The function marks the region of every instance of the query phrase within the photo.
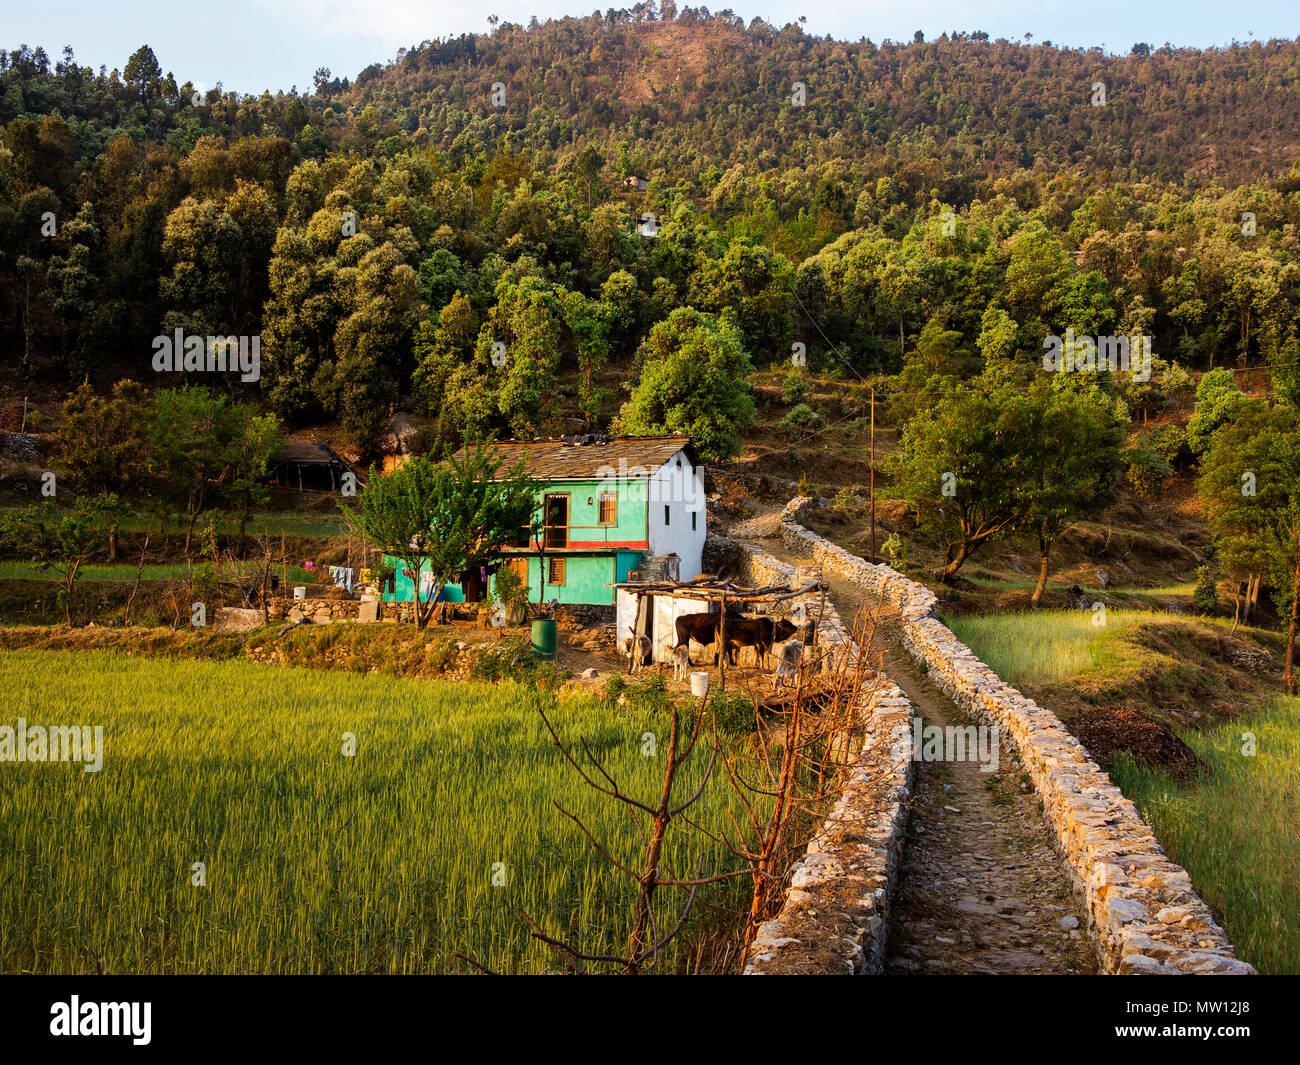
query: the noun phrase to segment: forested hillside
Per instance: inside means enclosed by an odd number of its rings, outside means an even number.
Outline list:
[[[1300,304],[1298,42],[1278,41],[1204,52],[1136,44],[1126,57],[962,34],[906,43],[841,42],[669,3],[423,43],[343,80],[321,69],[312,92],[240,97],[163,71],[147,45],[110,73],[24,46],[0,55],[0,328],[7,385],[21,395],[130,378],[175,387],[182,375],[153,370],[154,338],[174,333],[260,338],[257,383],[207,374],[200,383],[265,401],[292,424],[338,422],[364,451],[399,401],[435,419],[445,437],[466,430],[530,435],[586,423],[623,429],[689,429],[716,457],[734,453],[750,407],[735,380],[804,346],[811,371],[847,376],[903,370],[914,391],[996,365],[1035,367],[1046,335],[1150,334],[1161,367],[1272,364],[1280,376],[1300,358],[1294,323]],[[626,379],[637,394],[601,386]]]

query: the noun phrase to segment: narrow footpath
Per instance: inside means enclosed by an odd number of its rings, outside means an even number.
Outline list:
[[[905,842],[904,857],[886,945],[885,972],[892,974],[933,973],[1086,974],[1100,971],[1080,905],[1028,777],[1008,742],[1000,744],[997,770],[986,773],[978,761],[920,761]],[[974,723],[926,678],[898,641],[897,611],[876,601],[852,582],[824,575],[831,599],[846,626],[863,610],[878,620],[870,658],[907,694],[925,725],[966,727]],[[747,542],[783,561],[805,565],[809,561],[788,551],[778,537]]]

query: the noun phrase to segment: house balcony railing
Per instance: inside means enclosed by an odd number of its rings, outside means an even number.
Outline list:
[[[595,542],[609,546],[611,541],[622,542],[617,535],[610,536],[619,532],[618,526],[611,524],[577,525],[566,524],[562,525],[540,525],[541,536],[534,538],[531,534],[534,528],[532,525],[521,527],[524,542],[513,545],[515,550],[564,550],[569,548],[573,540],[579,540],[584,548]]]

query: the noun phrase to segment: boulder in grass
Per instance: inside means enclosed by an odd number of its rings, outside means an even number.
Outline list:
[[[265,624],[263,612],[259,609],[235,608],[223,607],[217,609],[212,627],[214,632],[247,632],[258,628]]]

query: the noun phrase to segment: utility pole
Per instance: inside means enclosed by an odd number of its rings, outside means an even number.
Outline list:
[[[875,455],[874,443],[875,439],[875,387],[873,383],[871,390],[870,439],[870,474],[869,493],[871,516],[870,551],[870,560],[874,565],[876,562],[876,509],[874,493]]]

